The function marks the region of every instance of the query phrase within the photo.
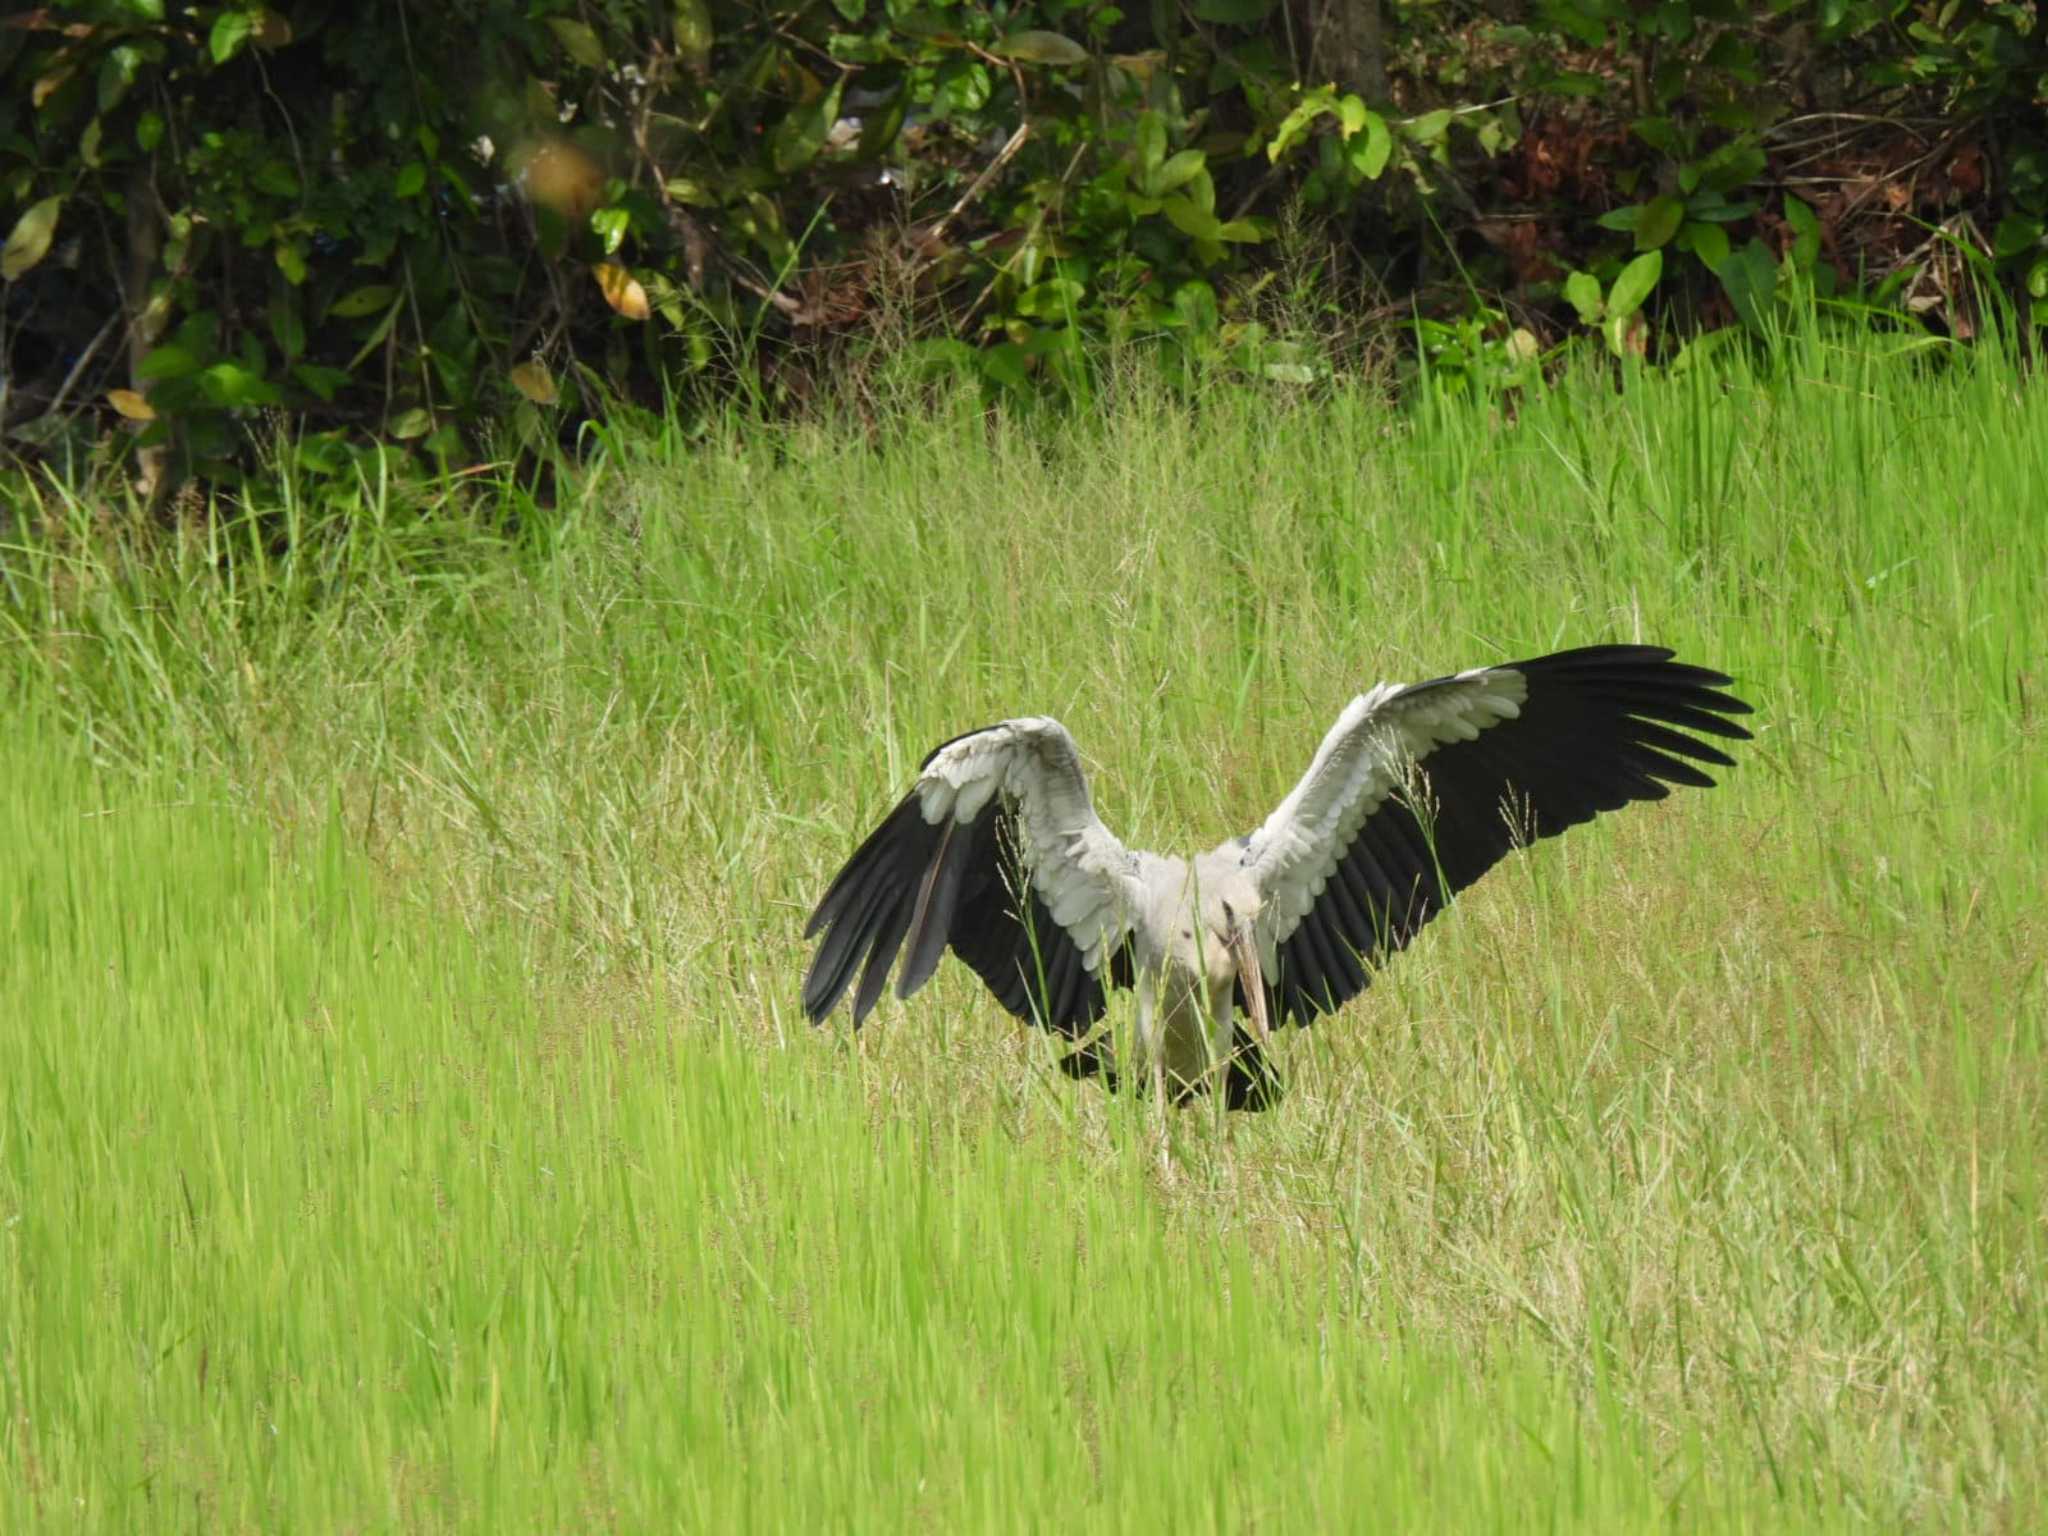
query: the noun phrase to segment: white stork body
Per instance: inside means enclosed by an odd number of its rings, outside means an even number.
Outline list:
[[[1731,680],[1647,646],[1601,646],[1470,671],[1412,686],[1383,684],[1352,701],[1325,737],[1299,784],[1257,830],[1189,861],[1127,850],[1095,816],[1075,745],[1060,723],[1042,716],[1006,721],[943,744],[924,761],[916,787],[850,859],[815,910],[805,936],[823,935],[802,992],[807,1014],[822,1020],[860,973],[853,1006],[856,1027],[877,1001],[898,952],[908,946],[896,989],[906,999],[924,983],[950,946],[1015,1015],[1085,1042],[1061,1063],[1072,1076],[1115,1075],[1100,1046],[1085,1039],[1104,1011],[1108,986],[1136,984],[1135,1050],[1140,1078],[1184,1096],[1222,1079],[1231,1107],[1263,1108],[1278,1089],[1262,1049],[1274,1021],[1306,1022],[1343,1004],[1448,901],[1514,848],[1635,800],[1663,798],[1670,784],[1712,785],[1692,761],[1728,766],[1731,759],[1690,732],[1744,740],[1749,733],[1726,718],[1749,707],[1717,689]]]

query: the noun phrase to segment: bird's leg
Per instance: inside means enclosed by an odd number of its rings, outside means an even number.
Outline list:
[[[1134,1092],[1149,1087],[1156,1133],[1164,1156],[1164,1117],[1165,1095],[1164,1044],[1160,1037],[1161,1023],[1158,1017],[1158,977],[1147,971],[1138,980],[1136,1017],[1132,1044],[1138,1070],[1142,1077],[1133,1079]]]

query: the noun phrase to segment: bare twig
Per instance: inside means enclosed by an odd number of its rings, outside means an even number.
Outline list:
[[[1030,136],[1030,125],[1028,121],[1020,123],[999,152],[978,175],[946,213],[918,237],[918,243],[929,250],[941,246],[950,225],[981,196],[1005,166],[1021,149]]]
[[[110,313],[100,329],[82,351],[60,384],[44,412],[44,416],[54,416],[61,410],[68,395],[101,346],[114,329],[126,317],[117,309]]]
[[[963,318],[962,324],[970,323],[993,291],[995,282],[1006,272],[1019,253],[1032,246],[1052,204],[1048,199],[1039,208],[1017,249],[1001,265],[976,297]],[[1089,146],[1085,139],[1076,149],[1060,178],[1059,186],[1063,194]]]

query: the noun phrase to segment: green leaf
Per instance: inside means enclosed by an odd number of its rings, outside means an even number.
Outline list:
[[[297,297],[287,289],[276,293],[267,307],[271,333],[287,363],[297,360],[303,354],[306,339],[304,327],[299,315]]]
[[[1634,230],[1634,242],[1636,251],[1650,251],[1661,247],[1669,242],[1684,220],[1685,206],[1675,197],[1660,196],[1643,206]]]
[[[1412,141],[1425,146],[1433,145],[1443,139],[1453,116],[1451,109],[1440,108],[1406,121],[1403,125],[1404,132]]]
[[[563,50],[576,63],[591,70],[602,70],[606,64],[606,54],[597,33],[587,24],[568,17],[554,16],[547,18],[547,23]]]
[[[62,194],[42,199],[29,207],[19,218],[0,253],[0,277],[10,282],[17,280],[43,260],[51,246],[64,200]]]
[[[1034,29],[1028,29],[1009,34],[995,49],[999,56],[1030,63],[1069,67],[1087,62],[1089,55],[1080,44],[1060,33]]]
[[[833,0],[834,7],[845,20],[851,24],[858,24],[864,17],[866,6],[866,0]]]
[[[793,108],[771,132],[769,138],[770,163],[778,174],[787,175],[807,165],[822,149],[832,125],[838,118],[843,79],[816,101]]]
[[[165,121],[157,111],[147,110],[138,117],[136,128],[136,140],[139,150],[145,154],[152,152],[161,140],[165,130]]]
[[[270,158],[257,167],[251,177],[252,183],[261,190],[279,198],[296,198],[300,190],[298,174],[290,163],[280,158]]]
[[[672,32],[678,51],[686,60],[699,61],[709,55],[715,40],[715,30],[706,0],[672,0]],[[863,8],[862,0],[852,0],[854,10],[847,12],[848,0],[837,0],[840,11],[850,21],[858,21]]]
[[[2031,299],[2038,300],[2048,300],[2048,257],[2034,263],[2027,276],[2026,289]]]
[[[1159,114],[1147,111],[1141,115],[1136,129],[1135,140],[1138,163],[1141,171],[1152,172],[1161,166],[1165,159],[1167,136],[1165,123]]]
[[[1263,242],[1267,236],[1265,228],[1255,221],[1248,219],[1235,219],[1221,223],[1217,229],[1215,237],[1225,242],[1249,244]]]
[[[989,66],[978,59],[956,56],[940,68],[935,79],[931,99],[934,115],[978,112],[987,104],[993,89]]]
[[[224,64],[247,43],[254,29],[254,18],[247,12],[236,10],[224,10],[216,19],[210,33],[209,50],[215,65]]]
[[[146,380],[159,380],[185,377],[198,372],[202,366],[200,359],[184,346],[174,342],[162,345],[145,354],[135,368],[136,376]]]
[[[1795,232],[1790,254],[1795,270],[1804,271],[1811,268],[1819,253],[1821,241],[1821,227],[1818,217],[1806,203],[1795,195],[1787,194],[1784,199],[1783,213],[1787,223]]]
[[[1215,241],[1222,239],[1222,226],[1213,213],[1203,209],[1188,197],[1176,195],[1165,199],[1162,206],[1162,212],[1174,227],[1190,237]]]
[[[361,287],[336,300],[326,312],[330,318],[358,318],[388,307],[394,299],[396,290],[390,285],[374,284]]]
[[[1639,139],[1660,153],[1675,159],[1682,156],[1684,149],[1677,127],[1670,117],[1648,117],[1637,119],[1632,125],[1632,130]]]
[[[1609,316],[1602,322],[1600,330],[1611,352],[1618,357],[1626,356],[1630,350],[1637,350],[1640,356],[1643,349],[1631,349],[1630,342],[1633,316],[1615,314]]]
[[[955,375],[975,367],[978,360],[977,352],[967,343],[954,337],[936,337],[910,343],[898,354],[899,359],[917,373],[929,376]]]
[[[1632,260],[1617,277],[1607,297],[1606,316],[1609,321],[1624,319],[1639,309],[1661,276],[1663,259],[1661,250],[1652,250]]]
[[[388,428],[391,435],[400,440],[408,440],[423,436],[433,428],[433,418],[429,411],[421,407],[415,407],[402,413],[391,421]]]
[[[1305,97],[1280,122],[1265,149],[1270,163],[1275,163],[1307,130],[1316,119],[1334,110],[1326,91]]]
[[[1732,254],[1717,270],[1717,276],[1742,322],[1752,329],[1762,330],[1775,294],[1778,272],[1776,259],[1760,239],[1752,239],[1747,245]]]
[[[349,383],[350,375],[342,370],[319,365],[300,363],[292,366],[291,373],[307,390],[324,402],[332,402],[339,390]]]
[[[1347,95],[1336,103],[1340,135],[1343,139],[1348,140],[1365,127],[1370,114],[1363,101],[1355,95]]]
[[[98,111],[103,114],[113,109],[125,96],[137,77],[142,61],[141,49],[124,43],[109,50],[101,65],[98,80]]]
[[[1376,180],[1384,170],[1391,154],[1392,138],[1386,122],[1378,113],[1367,111],[1365,125],[1365,137],[1362,144],[1355,142],[1350,146],[1350,159],[1353,170],[1365,180]]]
[[[1194,0],[1192,11],[1198,19],[1209,23],[1237,26],[1252,26],[1263,22],[1273,9],[1275,0]]]
[[[1711,270],[1717,271],[1729,255],[1730,241],[1725,228],[1718,224],[1689,222],[1681,230],[1678,242],[1682,248],[1690,250]]]
[[[630,225],[630,213],[625,208],[609,207],[596,210],[590,215],[589,223],[594,233],[598,235],[604,253],[608,256],[616,254],[622,244]]]
[[[1029,317],[1062,320],[1078,307],[1085,294],[1084,284],[1069,278],[1055,277],[1030,287],[1018,295],[1013,306],[1015,313]]]
[[[906,117],[909,95],[907,90],[899,89],[886,104],[864,118],[861,132],[855,147],[855,157],[862,162],[872,161],[888,151],[897,139]]]
[[[1601,215],[1596,222],[1602,228],[1623,232],[1633,232],[1639,223],[1646,205],[1631,205],[1611,210]]]
[[[719,206],[721,200],[715,194],[703,181],[690,177],[676,177],[668,180],[664,186],[668,195],[678,201],[691,206],[710,208]]]
[[[1206,282],[1197,279],[1184,282],[1175,292],[1173,302],[1175,311],[1190,329],[1205,333],[1214,331],[1219,323],[1219,312],[1214,289]]]
[[[415,197],[424,189],[427,178],[427,167],[419,161],[413,161],[401,168],[394,180],[393,190],[396,197],[403,199]]]
[[[2042,220],[2020,214],[2008,214],[1999,224],[1994,236],[1993,249],[1995,258],[2001,261],[2009,260],[2040,244],[2045,229]]]
[[[276,264],[288,283],[295,287],[304,283],[307,273],[303,250],[297,241],[280,242],[276,247],[274,254]]]
[[[1029,392],[1029,378],[1024,350],[1015,343],[1006,341],[988,349],[980,355],[980,363],[984,378],[1019,395]]]
[[[1178,152],[1164,162],[1149,180],[1148,191],[1157,196],[1163,196],[1177,190],[1206,168],[1206,158],[1202,150],[1192,148]]]
[[[277,403],[280,397],[277,389],[258,373],[238,363],[223,360],[207,368],[198,375],[198,381],[204,394],[212,403],[225,408],[244,408]]]
[[[1731,202],[1717,201],[1714,194],[1703,194],[1688,201],[1688,215],[1692,220],[1724,224],[1736,222],[1752,215],[1757,210],[1753,201]]]
[[[1591,326],[1600,319],[1604,306],[1600,282],[1592,273],[1574,270],[1567,278],[1563,286],[1564,297],[1572,304],[1582,323]]]
[[[1722,146],[1697,164],[1699,185],[1724,194],[1753,182],[1766,168],[1766,156],[1754,144],[1738,140]]]

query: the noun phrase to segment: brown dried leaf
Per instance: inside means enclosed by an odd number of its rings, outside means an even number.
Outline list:
[[[155,421],[157,414],[144,396],[132,389],[119,388],[108,391],[106,399],[123,418],[139,422]]]

